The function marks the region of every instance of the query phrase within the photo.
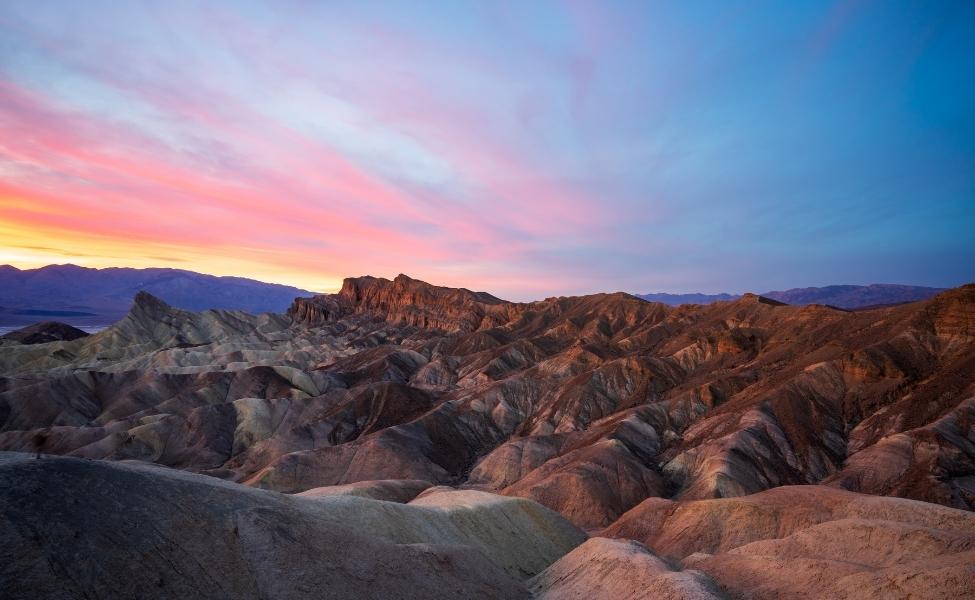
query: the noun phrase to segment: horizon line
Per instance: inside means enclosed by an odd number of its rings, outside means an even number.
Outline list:
[[[557,294],[547,296],[552,297],[622,292],[635,296],[661,295],[682,296],[694,295],[711,296],[727,295],[739,297],[749,293],[758,295],[804,289],[820,289],[830,287],[847,287],[898,286],[940,290],[947,290],[975,283],[974,279],[952,285],[936,286],[928,286],[909,283],[876,282],[868,283],[832,283],[824,285],[800,285],[788,287],[783,286],[760,292],[746,290],[738,292],[726,291],[715,292],[697,291],[686,292],[676,291],[658,291],[596,290],[583,294]],[[140,267],[136,266],[88,266],[71,262],[64,262],[24,268],[11,263],[1,264],[0,268],[9,267],[21,272],[34,271],[52,267],[74,267],[87,270],[100,271],[113,269],[141,271],[156,270],[176,271],[218,278],[230,278],[243,279],[267,285],[276,285],[314,294],[335,294],[341,289],[341,285],[325,290],[314,290],[290,283],[260,279],[243,275],[214,273],[179,267],[157,266]],[[378,277],[392,281],[396,276],[379,276],[368,274],[343,277],[342,280],[359,277]],[[505,299],[487,290],[475,290],[467,286],[455,286],[474,291],[489,293],[500,299]],[[440,283],[431,283],[426,279],[406,275],[413,279],[440,286]],[[530,302],[535,300],[516,300],[513,302]]]

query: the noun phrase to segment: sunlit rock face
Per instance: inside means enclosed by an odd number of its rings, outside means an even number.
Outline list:
[[[348,279],[337,294],[297,300],[286,315],[180,311],[142,292],[125,318],[103,332],[80,339],[0,347],[0,449],[34,452],[41,429],[44,452],[99,459],[140,459],[286,493],[365,481],[404,479],[463,486],[536,500],[589,530],[604,527],[647,498],[686,500],[742,496],[783,485],[818,484],[870,493],[913,498],[961,508],[975,506],[975,441],[970,424],[975,406],[975,286],[959,287],[922,302],[856,312],[815,305],[799,307],[748,294],[735,301],[670,307],[620,293],[509,303],[482,292],[438,287],[401,275],[393,281],[369,277]]]
[[[652,497],[629,511],[599,535],[639,541],[653,554],[682,565],[686,572],[705,574],[731,598],[966,598],[975,586],[975,513],[901,498],[871,496],[820,485],[782,487],[749,496],[681,502]],[[582,545],[553,566],[582,551]]]

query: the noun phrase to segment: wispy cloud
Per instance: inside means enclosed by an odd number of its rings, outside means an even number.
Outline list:
[[[856,16],[877,6],[796,7],[771,16],[766,8],[704,11],[666,6],[577,3],[496,7],[362,5],[352,9],[287,3],[220,5],[50,2],[41,6],[13,2],[0,11],[0,221],[6,260],[25,265],[71,256],[95,265],[174,263],[218,274],[239,274],[319,289],[335,287],[344,275],[408,273],[442,283],[484,288],[514,298],[609,289],[695,291],[728,285],[731,291],[818,283],[802,277],[813,264],[831,260],[843,280],[879,280],[896,270],[807,247],[827,237],[845,249],[868,243],[895,243],[901,252],[926,240],[900,238],[908,224],[896,216],[921,203],[939,202],[955,220],[969,218],[975,148],[917,136],[933,120],[956,113],[974,92],[969,78],[957,99],[929,107],[890,108],[857,122],[862,103],[910,93],[912,84],[883,54],[904,31],[923,37],[928,52],[934,38],[946,40],[940,77],[916,85],[945,87],[974,51],[944,19],[913,33],[910,19],[893,11],[877,15],[892,33],[869,38],[871,76],[850,91],[865,96],[852,105],[814,106],[786,94],[801,61],[817,61],[802,88],[822,93],[853,76],[827,52],[866,25]],[[897,185],[872,175],[895,167],[916,180],[939,179],[938,198],[900,197],[886,219],[845,228],[834,216],[853,190],[870,188],[872,203],[889,206]],[[973,256],[973,239],[960,228],[948,251]],[[761,183],[785,168],[791,188]],[[792,218],[815,220],[815,225],[794,227]],[[779,229],[797,232],[794,241],[777,236]],[[837,166],[837,156],[858,162]]]

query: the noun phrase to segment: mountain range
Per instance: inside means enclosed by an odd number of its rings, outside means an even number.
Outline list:
[[[436,286],[402,275],[392,280],[370,277],[347,278],[339,292],[295,299],[284,314],[180,310],[143,290],[123,319],[95,335],[37,344],[0,340],[0,451],[0,533],[0,579],[22,592],[73,588],[79,596],[204,597],[332,597],[645,598],[650,591],[662,598],[955,598],[975,587],[975,284],[955,288],[918,302],[853,311],[822,305],[796,306],[752,293],[727,302],[670,307],[620,292],[511,303],[487,293]],[[139,572],[124,568],[138,558]]]
[[[36,269],[21,270],[9,265],[0,265],[0,325],[15,326],[53,319],[76,325],[108,325],[124,317],[132,303],[132,299],[140,290],[152,293],[174,306],[190,310],[222,309],[243,310],[251,313],[284,312],[296,296],[312,296],[312,293],[298,288],[237,277],[218,277],[184,270],[164,268],[135,269],[131,268],[113,268],[95,269],[66,264],[51,265]]]
[[[873,284],[869,285],[833,285],[822,287],[795,288],[787,290],[764,292],[762,296],[788,304],[800,305],[819,304],[852,310],[872,307],[892,305],[928,299],[945,290],[945,288],[938,288],[890,284]],[[697,293],[685,294],[651,293],[636,295],[644,300],[663,303],[673,306],[684,304],[707,304],[739,299],[741,295],[723,293],[717,294],[701,294]]]
[[[94,269],[67,264],[24,270],[7,265],[0,266],[0,326],[22,326],[46,320],[56,320],[77,326],[108,325],[125,316],[136,293],[146,291],[175,307],[190,310],[222,309],[241,310],[252,313],[285,312],[295,297],[312,296],[312,292],[298,288],[237,277],[218,277],[179,269],[159,268],[142,269],[116,268]],[[824,304],[847,309],[895,304],[926,299],[944,290],[940,288],[875,284],[867,286],[852,285],[803,288],[769,292],[761,295],[790,304]],[[738,299],[742,295],[726,294],[677,294],[657,293],[637,295],[642,299],[674,306],[682,304],[704,304]]]

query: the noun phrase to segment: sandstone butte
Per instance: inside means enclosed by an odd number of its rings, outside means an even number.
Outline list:
[[[372,277],[348,278],[338,294],[297,299],[286,314],[177,310],[142,292],[125,318],[97,335],[42,343],[0,342],[0,583],[0,597],[303,598],[308,597],[689,598],[971,598],[975,578],[975,284],[946,291],[929,300],[854,312],[823,306],[792,306],[754,295],[708,305],[665,306],[620,293],[510,303],[481,292],[437,287],[402,275],[391,281]]]

